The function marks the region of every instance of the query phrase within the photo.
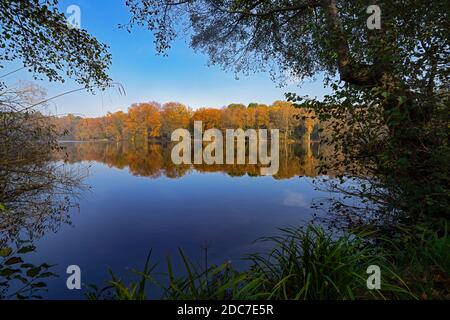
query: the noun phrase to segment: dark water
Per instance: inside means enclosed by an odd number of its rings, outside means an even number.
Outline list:
[[[259,167],[250,165],[174,166],[170,159],[170,148],[156,144],[141,146],[97,142],[93,143],[66,143],[67,165],[75,169],[88,170],[89,174],[84,183],[92,189],[84,192],[78,201],[80,209],[72,209],[70,213],[71,224],[63,224],[54,232],[48,232],[36,242],[37,252],[32,255],[32,262],[58,264],[54,269],[61,277],[48,280],[49,291],[44,297],[59,299],[83,298],[82,291],[69,291],[66,287],[66,269],[69,264],[81,266],[83,284],[100,283],[108,279],[107,267],[111,267],[118,274],[126,276],[129,268],[141,268],[149,250],[153,249],[153,261],[160,261],[162,270],[165,258],[170,255],[174,260],[176,270],[181,270],[181,262],[177,254],[177,248],[181,247],[192,260],[200,262],[203,256],[202,245],[209,244],[208,254],[210,262],[221,263],[230,260],[236,268],[244,268],[248,262],[241,259],[245,254],[264,249],[264,244],[253,243],[256,238],[278,234],[278,228],[301,225],[310,221],[314,212],[310,207],[312,201],[324,196],[313,187],[312,180],[317,174],[316,167],[321,151],[317,145],[306,146],[300,144],[280,145],[280,170],[276,176],[259,176]]]

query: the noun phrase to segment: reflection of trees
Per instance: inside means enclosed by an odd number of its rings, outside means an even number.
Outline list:
[[[0,83],[0,247],[0,299],[9,298],[39,298],[39,291],[46,288],[45,278],[55,276],[48,270],[52,267],[48,264],[35,265],[24,261],[26,253],[35,251],[34,240],[51,230],[56,231],[61,224],[70,222],[68,212],[73,204],[72,200],[79,189],[81,176],[75,172],[75,167],[68,167],[62,162],[54,162],[51,156],[52,152],[59,150],[54,129],[43,115],[33,109],[34,101],[43,99],[43,92],[34,85],[7,88]]]
[[[65,149],[68,156],[68,161],[72,163],[83,161],[96,161],[121,169],[127,167],[133,175],[156,178],[162,175],[171,178],[176,178],[184,176],[193,169],[199,172],[221,172],[231,176],[260,176],[260,171],[261,165],[252,165],[248,164],[240,165],[216,164],[210,165],[204,164],[196,165],[175,165],[171,159],[171,145],[135,143],[84,142],[86,143],[69,143],[65,145]],[[313,177],[318,175],[317,167],[319,164],[319,147],[317,143],[296,143],[292,144],[286,143],[280,146],[280,164],[278,173],[273,177],[277,179],[286,179],[298,176],[304,176]]]
[[[50,163],[43,163],[41,164],[31,164],[28,166],[21,166],[20,171],[16,171],[2,176],[2,183],[1,202],[5,204],[6,209],[0,214],[0,245],[8,240],[13,240],[26,234],[25,238],[32,240],[43,235],[48,231],[56,231],[61,224],[70,222],[68,212],[70,207],[74,205],[73,198],[76,192],[79,188],[79,176],[74,174],[73,170],[67,170],[62,164]]]
[[[32,106],[36,100],[42,99],[43,93],[37,86],[29,85],[16,88],[3,88],[0,95],[0,205],[0,248],[8,241],[18,237],[32,239],[43,234],[49,229],[54,229],[61,223],[68,221],[67,208],[72,205],[70,196],[79,188],[80,176],[74,173],[75,168],[69,169],[61,162],[57,163],[51,161],[50,153],[58,149],[53,128],[40,113],[33,110]]]

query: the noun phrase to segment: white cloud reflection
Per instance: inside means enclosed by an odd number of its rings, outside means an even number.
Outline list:
[[[309,208],[310,206],[309,204],[301,193],[288,191],[286,194],[286,196],[283,201],[283,204],[287,206],[303,208]]]

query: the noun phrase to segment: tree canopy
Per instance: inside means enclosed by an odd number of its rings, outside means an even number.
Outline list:
[[[133,15],[128,27],[136,25],[144,26],[155,32],[157,50],[163,52],[168,48],[182,26],[189,28],[192,46],[208,54],[212,62],[240,71],[258,70],[270,67],[281,74],[287,73],[301,78],[313,76],[321,71],[333,77],[338,71],[342,81],[363,86],[374,86],[386,80],[386,73],[394,73],[412,88],[423,88],[419,80],[441,85],[447,73],[438,72],[446,67],[444,53],[448,53],[448,2],[444,0],[431,1],[375,1],[381,8],[382,30],[369,30],[366,25],[367,18],[366,9],[374,1],[300,0],[296,1],[288,0],[214,0],[210,1],[198,0],[172,1],[128,0],[127,4]]]
[[[213,108],[201,108],[193,110],[180,103],[174,102],[167,103],[162,105],[156,102],[138,103],[133,104],[126,113],[122,111],[110,113],[103,117],[93,118],[81,118],[70,114],[66,116],[53,118],[52,122],[56,127],[61,139],[72,140],[85,140],[106,139],[114,141],[140,141],[146,142],[151,138],[161,139],[166,141],[170,140],[172,132],[179,128],[192,129],[195,121],[202,121],[204,131],[213,128],[223,130],[235,128],[248,129],[278,129],[284,134],[285,142],[289,139],[296,139],[304,136],[310,139],[314,132],[313,139],[317,139],[317,132],[320,124],[311,112],[296,107],[291,103],[283,101],[275,101],[270,107],[263,105],[257,105],[247,108],[241,104],[231,104],[227,107],[221,109]]]
[[[106,72],[111,62],[111,56],[108,52],[108,47],[98,41],[84,30],[71,27],[68,23],[66,17],[58,10],[58,0],[47,0],[43,1],[37,0],[2,0],[0,4],[0,68],[4,67],[5,62],[18,60],[31,72],[37,77],[44,74],[50,81],[64,81],[66,76],[74,78],[77,82],[87,87],[103,86],[111,80]]]

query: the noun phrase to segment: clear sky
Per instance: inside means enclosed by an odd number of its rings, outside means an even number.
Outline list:
[[[280,88],[277,83],[272,82],[267,73],[260,73],[247,76],[239,75],[237,81],[235,73],[223,71],[220,66],[207,66],[207,56],[195,52],[188,44],[188,39],[179,39],[174,42],[166,57],[156,55],[151,31],[143,29],[136,29],[130,34],[125,30],[118,28],[118,24],[128,23],[129,13],[124,0],[60,0],[61,11],[65,12],[68,6],[74,4],[81,8],[81,26],[100,41],[109,45],[112,56],[112,65],[109,72],[114,81],[122,84],[127,94],[122,96],[114,89],[94,95],[84,92],[75,93],[54,100],[51,110],[60,114],[73,113],[85,116],[100,116],[109,111],[126,110],[132,103],[150,101],[166,102],[175,101],[181,102],[195,109],[201,107],[220,107],[233,103],[245,103],[256,102],[269,104],[276,100],[283,100],[285,92],[296,92],[300,94],[321,97],[326,92],[320,79],[316,82],[305,82],[300,86],[293,84]],[[41,81],[40,85],[47,89],[48,97],[79,87],[73,82],[69,80],[64,84]],[[13,82],[23,79],[32,79],[25,70],[12,75],[8,80]],[[7,65],[3,73],[14,69],[13,65]]]

